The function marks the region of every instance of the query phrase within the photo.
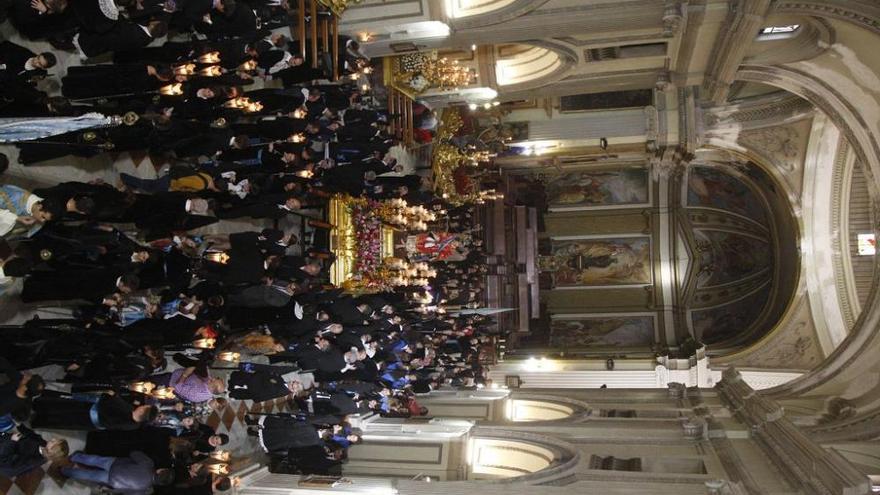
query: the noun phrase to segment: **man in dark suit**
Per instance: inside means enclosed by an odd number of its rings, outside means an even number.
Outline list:
[[[100,268],[95,269],[36,272],[26,278],[21,296],[22,300],[26,302],[53,300],[69,300],[82,299],[100,303],[104,297],[116,292],[127,293],[139,288],[139,277],[125,273],[117,268]]]
[[[146,26],[131,22],[117,21],[111,29],[103,33],[89,32],[80,32],[75,40],[85,57],[94,57],[110,51],[127,51],[136,50],[146,47],[155,39],[164,36],[167,32],[167,24],[163,21],[155,20],[149,22]]]
[[[24,47],[8,41],[3,41],[0,45],[0,81],[7,82],[26,80],[34,76],[45,75],[47,69],[56,65],[56,59],[55,55],[49,52],[37,54]]]
[[[228,380],[227,389],[229,393],[229,397],[238,400],[251,400],[258,402],[284,397],[302,390],[301,383],[297,381],[286,383],[282,375],[265,369],[260,369],[252,372],[242,371],[236,371],[231,374]],[[274,368],[267,365],[269,369]]]

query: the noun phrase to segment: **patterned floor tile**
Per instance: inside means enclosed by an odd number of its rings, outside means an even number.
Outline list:
[[[6,477],[0,476],[0,494],[4,495],[8,493],[10,489],[13,485],[13,481]]]
[[[222,419],[222,424],[226,427],[227,431],[232,429],[234,423],[236,419],[236,411],[231,407],[226,407],[223,412]]]
[[[213,429],[215,429],[220,425],[221,421],[221,415],[216,412],[212,412],[206,421],[206,424]]]
[[[37,468],[15,478],[15,485],[26,495],[33,495],[37,490],[43,480],[46,476],[46,472],[41,468]]]

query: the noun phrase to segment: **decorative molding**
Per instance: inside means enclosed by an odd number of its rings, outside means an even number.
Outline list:
[[[835,451],[823,448],[785,417],[784,411],[778,404],[764,396],[756,393],[742,378],[739,372],[732,368],[725,371],[722,379],[715,387],[736,418],[750,428],[750,436],[792,484],[797,485],[807,494],[866,494],[871,492],[871,483],[867,476],[860,472]]]
[[[684,20],[683,10],[685,2],[678,0],[665,0],[664,9],[664,14],[662,19],[663,27],[663,36],[667,38],[672,38],[678,33]]]
[[[828,17],[842,20],[856,24],[880,35],[880,11],[874,2],[870,3],[857,0],[820,0],[818,1],[776,1],[773,7],[773,13],[779,13],[800,14],[821,17]]]
[[[852,301],[849,287],[851,280],[852,268],[847,259],[849,255],[848,221],[849,203],[849,188],[852,177],[852,167],[847,167],[847,160],[850,150],[846,140],[841,137],[837,149],[834,165],[831,205],[831,217],[832,225],[842,226],[840,230],[832,238],[833,259],[836,289],[847,329],[854,328],[857,316],[853,302],[857,307],[858,301]]]
[[[773,94],[743,101],[730,105],[711,107],[704,110],[704,122],[707,127],[714,127],[733,124],[741,124],[745,127],[758,127],[775,126],[788,121],[811,117],[813,110],[813,105],[804,99],[789,93],[780,94]]]
[[[726,22],[727,30],[719,34],[710,57],[712,61],[711,67],[707,71],[703,87],[707,99],[719,104],[726,101],[731,85],[735,79],[737,69],[742,62],[749,47],[762,26],[766,15],[770,7],[771,0],[739,0],[731,3],[731,9]]]
[[[745,368],[764,369],[806,370],[812,369],[821,362],[822,358],[821,348],[816,337],[809,308],[809,302],[804,294],[797,298],[793,308],[783,321],[778,324],[777,331],[772,333],[743,352],[730,356],[713,358],[713,362],[717,365],[727,365]]]
[[[790,173],[800,169],[803,163],[803,157],[801,153],[800,136],[798,130],[790,126],[777,126],[758,129],[742,133],[739,137],[739,142],[765,155],[773,163],[777,165],[785,172]]]

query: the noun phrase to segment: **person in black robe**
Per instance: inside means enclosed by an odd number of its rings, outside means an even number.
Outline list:
[[[39,0],[35,2],[31,0],[11,0],[9,14],[10,20],[18,32],[28,39],[40,39],[51,37],[68,29],[71,17],[68,8],[68,0]]]
[[[117,21],[112,29],[104,33],[80,32],[75,40],[85,57],[95,57],[110,51],[127,51],[136,50],[147,46],[155,39],[164,36],[167,32],[167,26],[163,21],[155,20],[149,22],[146,26],[132,22]]]
[[[138,289],[139,281],[137,277],[116,268],[100,268],[96,269],[68,270],[60,272],[35,272],[25,279],[21,297],[24,302],[48,301],[53,300],[84,300],[99,303],[107,296],[117,292],[127,293]]]
[[[258,33],[258,22],[254,10],[245,2],[237,3],[231,2],[231,7],[224,2],[220,2],[210,10],[210,23],[200,22],[195,25],[195,30],[205,35],[210,39],[215,40],[227,38],[244,38],[255,37]]]
[[[184,193],[176,192],[164,192],[166,193],[142,194],[134,194],[134,199],[121,217],[129,219],[134,222],[137,228],[143,231],[144,237],[149,241],[171,237],[174,232],[186,231],[212,224],[218,221],[216,217],[207,215],[207,202]]]
[[[72,18],[71,20],[76,24],[79,32],[87,32],[99,34],[107,33],[114,29],[116,25],[118,17],[118,12],[105,12],[99,0],[75,0],[70,2],[69,10]]]
[[[136,406],[118,396],[106,394],[99,395],[81,394],[66,397],[59,394],[50,395],[46,393],[34,401],[34,417],[31,423],[34,428],[46,428],[88,431],[101,429],[112,430],[135,430],[155,418],[158,412],[155,406],[145,405]]]
[[[297,89],[289,90],[274,88],[264,88],[245,92],[244,96],[255,102],[259,102],[263,107],[260,113],[266,115],[279,113],[288,114],[300,108],[303,104],[305,100],[301,92]]]
[[[287,453],[289,449],[296,449],[304,447],[319,446],[323,444],[320,431],[313,425],[307,422],[301,421],[294,417],[288,416],[271,415],[260,418],[260,426],[257,430],[261,445],[267,453],[282,454]]]
[[[174,76],[173,72],[169,66],[160,66],[144,64],[114,64],[111,65],[73,66],[68,69],[67,75],[62,78],[62,93],[65,97],[77,99],[114,96],[129,97],[135,94],[155,91],[160,87],[171,82]]]
[[[29,80],[35,76],[42,76],[46,74],[46,70],[56,65],[56,56],[50,52],[46,52],[37,54],[22,46],[8,41],[4,41],[0,43],[0,66],[4,66],[0,71],[0,81],[6,83],[10,83],[15,80]]]
[[[244,232],[229,235],[230,247],[228,251],[229,258],[226,263],[213,262],[205,260],[202,264],[201,275],[203,279],[219,282],[226,286],[241,284],[252,284],[260,282],[265,273],[265,258],[256,241],[259,233],[253,232]]]
[[[228,379],[227,388],[230,398],[238,400],[251,400],[255,402],[260,402],[288,396],[294,392],[288,383],[285,383],[281,375],[262,370],[257,370],[252,372],[242,371],[234,371]]]
[[[233,126],[235,132],[253,137],[258,137],[270,140],[284,140],[289,138],[294,135],[303,133],[309,121],[301,118],[294,118],[286,116],[280,116],[278,117],[265,117],[252,124],[237,124]]]
[[[0,476],[14,478],[38,468],[47,462],[47,457],[54,461],[60,461],[68,455],[69,449],[66,441],[62,439],[53,439],[48,442],[35,432],[23,425],[18,425],[15,432],[8,432],[0,435]],[[45,449],[47,455],[44,457],[42,449]]]
[[[236,197],[232,197],[223,202],[219,202],[215,208],[215,213],[219,219],[232,219],[246,217],[257,219],[263,218],[274,219],[279,219],[291,214],[298,213],[303,206],[297,195],[286,193],[279,194],[260,194],[253,197],[249,195],[243,199]]]

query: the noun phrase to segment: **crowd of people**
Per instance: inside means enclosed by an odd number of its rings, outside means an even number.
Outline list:
[[[38,167],[45,160],[141,150],[168,163],[152,179],[121,173],[118,182],[64,182],[31,190],[0,180],[0,290],[19,279],[21,302],[73,308],[70,318],[38,318],[2,328],[4,343],[0,348],[0,475],[12,478],[51,462],[65,477],[123,493],[209,493],[230,488],[229,470],[215,469],[230,438],[210,428],[205,419],[232,401],[286,400],[286,412],[247,415],[247,428],[277,471],[323,474],[338,473],[350,446],[363,440],[353,418],[371,414],[405,418],[430,414],[417,397],[442,387],[476,388],[487,381],[479,355],[492,321],[484,316],[449,316],[444,306],[478,307],[485,273],[478,240],[456,261],[437,262],[429,285],[368,294],[348,294],[328,282],[328,269],[333,262],[321,213],[334,193],[380,200],[399,198],[449,213],[430,227],[447,232],[469,232],[477,215],[471,206],[454,207],[432,193],[430,180],[402,168],[388,152],[396,143],[387,125],[394,120],[353,82],[370,70],[355,41],[342,37],[338,60],[323,52],[317,64],[303,58],[300,44],[279,33],[294,15],[286,1],[238,0],[11,0],[0,9],[24,39],[50,41],[56,52],[35,53],[11,41],[0,42],[0,117],[62,117],[90,114],[138,116],[118,125],[75,130],[17,143],[19,164]],[[254,229],[228,234],[205,234],[205,227],[229,219],[249,219]],[[87,431],[85,449],[74,453],[56,430]],[[61,49],[90,63],[70,65],[63,76],[48,73],[58,64]],[[60,81],[61,96],[46,94],[38,83],[46,77]],[[334,64],[344,72],[341,80],[331,81]],[[283,225],[312,225],[292,232]]]

